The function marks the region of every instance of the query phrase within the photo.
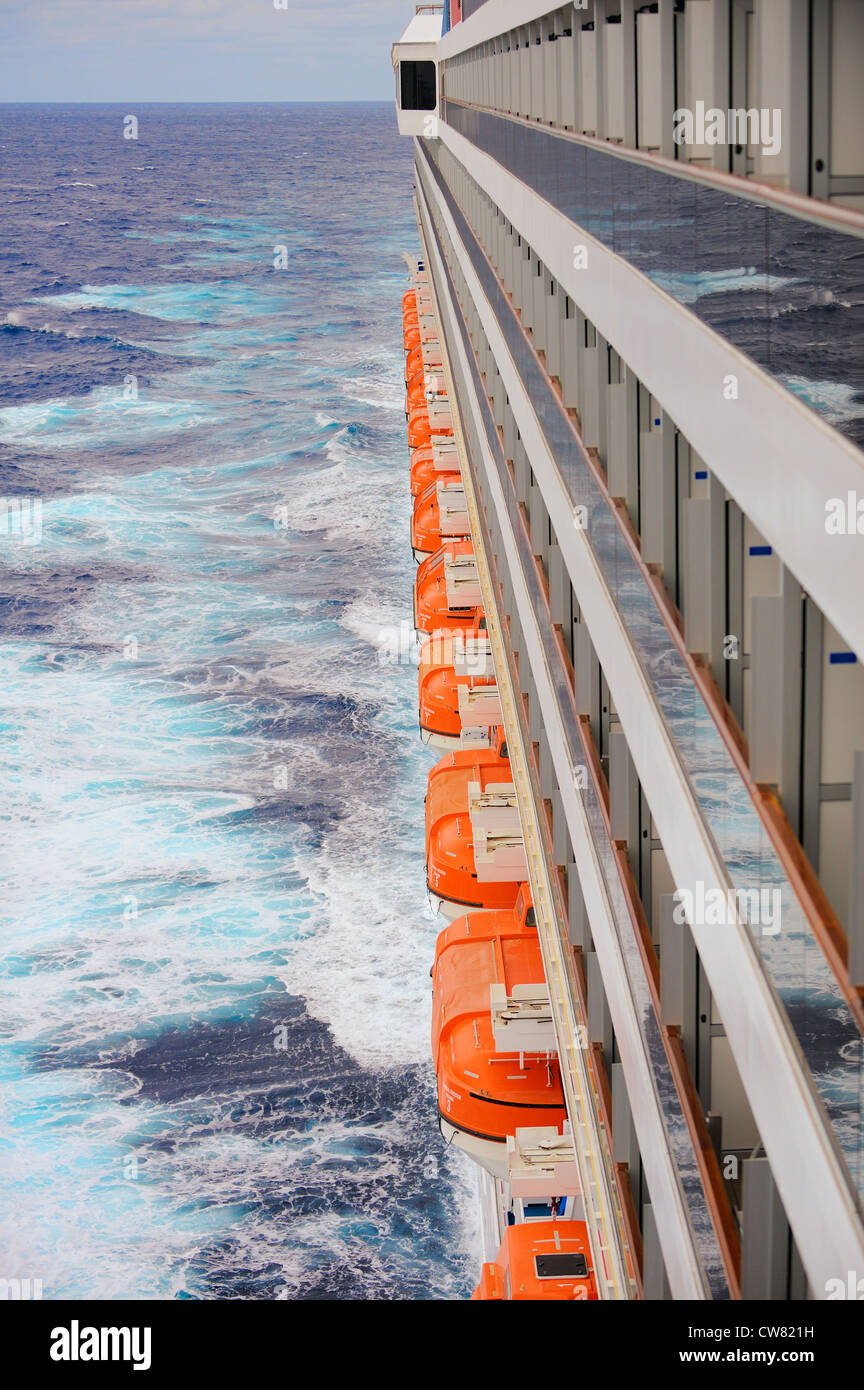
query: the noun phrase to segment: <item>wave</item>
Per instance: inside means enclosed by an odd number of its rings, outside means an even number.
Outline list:
[[[85,397],[51,399],[0,409],[0,441],[20,448],[63,449],[106,444],[127,439],[130,428],[149,433],[194,430],[212,417],[212,411],[197,402],[150,397],[145,393],[130,395],[130,386],[97,387]]]
[[[683,272],[650,270],[646,272],[652,281],[682,303],[691,304],[708,295],[746,292],[772,295],[789,286],[802,283],[795,278],[768,275],[751,266],[721,271],[705,271]]]
[[[168,321],[217,322],[226,317],[248,317],[278,312],[278,307],[270,297],[245,285],[224,280],[211,282],[181,282],[171,285],[130,285],[116,284],[101,286],[84,285],[80,291],[69,294],[45,297],[39,302],[70,310],[96,309],[121,310]]]
[[[100,167],[99,236],[76,217],[58,295],[45,298],[37,259],[15,279],[5,340],[38,364],[30,384],[56,383],[45,400],[18,400],[0,413],[0,439],[27,479],[52,478],[40,545],[5,555],[0,676],[4,691],[4,943],[3,1136],[9,1156],[0,1176],[0,1234],[11,1270],[44,1279],[45,1297],[456,1298],[469,1291],[477,1245],[472,1166],[438,1137],[427,1039],[428,975],[436,929],[424,897],[422,795],[429,755],[416,738],[416,670],[386,665],[386,630],[410,616],[411,556],[406,542],[407,454],[396,405],[401,387],[397,308],[380,307],[401,282],[400,244],[412,235],[409,169],[383,111],[357,138],[341,119],[298,111],[290,127],[307,138],[326,177],[285,173],[263,126],[251,146],[223,114],[217,163],[190,157],[170,130],[160,146],[160,205],[130,211],[122,150]],[[298,275],[279,275],[238,258],[281,227],[290,206],[292,229],[274,239],[302,249],[328,236],[331,249]],[[158,264],[198,242],[225,260],[198,279]],[[334,212],[322,138],[353,185]],[[93,339],[103,344],[95,389],[83,390]],[[122,398],[126,357],[139,373],[137,401]],[[74,377],[60,335],[80,330]],[[35,225],[22,210],[16,233],[26,251]],[[72,116],[101,150],[92,114]],[[207,226],[186,222],[196,203]]]
[[[864,416],[864,392],[840,382],[814,380],[794,375],[784,374],[778,378],[787,388],[817,412],[831,424],[840,425],[856,420]]]

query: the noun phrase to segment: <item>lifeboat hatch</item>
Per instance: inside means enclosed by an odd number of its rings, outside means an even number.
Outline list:
[[[557,1043],[546,981],[514,985],[509,995],[505,984],[496,981],[490,984],[490,1003],[493,1035],[496,1051],[503,1053],[525,1053],[534,1054],[544,1052],[557,1054]]]
[[[551,1253],[535,1255],[535,1271],[538,1279],[586,1278],[588,1274],[588,1267],[585,1255],[580,1253]]]

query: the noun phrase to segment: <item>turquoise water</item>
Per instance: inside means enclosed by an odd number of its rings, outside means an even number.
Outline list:
[[[0,344],[10,389],[0,408],[0,457],[5,495],[40,500],[39,536],[0,535],[5,569],[0,597],[3,777],[4,974],[0,1199],[6,1277],[41,1278],[45,1297],[457,1298],[469,1291],[475,1271],[473,1176],[437,1135],[428,1044],[429,978],[436,928],[424,898],[422,815],[429,756],[417,739],[415,666],[386,659],[412,606],[399,304],[406,279],[401,251],[414,249],[409,152],[398,142],[387,107],[143,108],[137,150],[122,144],[114,108],[6,108],[2,130],[11,232],[3,253],[11,294]],[[287,247],[287,268],[274,269],[274,247]]]

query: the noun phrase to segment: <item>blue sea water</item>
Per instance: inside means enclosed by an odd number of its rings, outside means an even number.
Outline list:
[[[401,252],[415,249],[410,156],[387,105],[158,106],[138,106],[138,140],[124,140],[121,107],[0,107],[0,179],[5,217],[0,257],[0,495],[13,510],[26,498],[32,527],[0,534],[0,700],[3,1002],[0,1012],[0,1277],[42,1279],[44,1298],[456,1298],[468,1293],[477,1268],[473,1181],[468,1163],[443,1147],[434,1120],[434,1081],[428,1056],[429,978],[436,928],[424,898],[422,813],[429,756],[417,739],[415,670],[408,655],[387,661],[412,606],[399,301],[406,281]]]

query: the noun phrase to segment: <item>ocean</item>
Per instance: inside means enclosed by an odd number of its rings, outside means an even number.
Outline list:
[[[0,106],[0,164],[5,232],[0,251],[0,556],[3,1003],[0,1007],[0,1278],[40,1280],[44,1299],[455,1299],[470,1293],[479,1260],[472,1165],[439,1139],[428,1034],[436,924],[424,898],[423,799],[431,756],[417,738],[416,671],[408,636],[412,580],[400,303],[407,280],[402,252],[416,252],[410,145],[397,137],[391,105]]]

